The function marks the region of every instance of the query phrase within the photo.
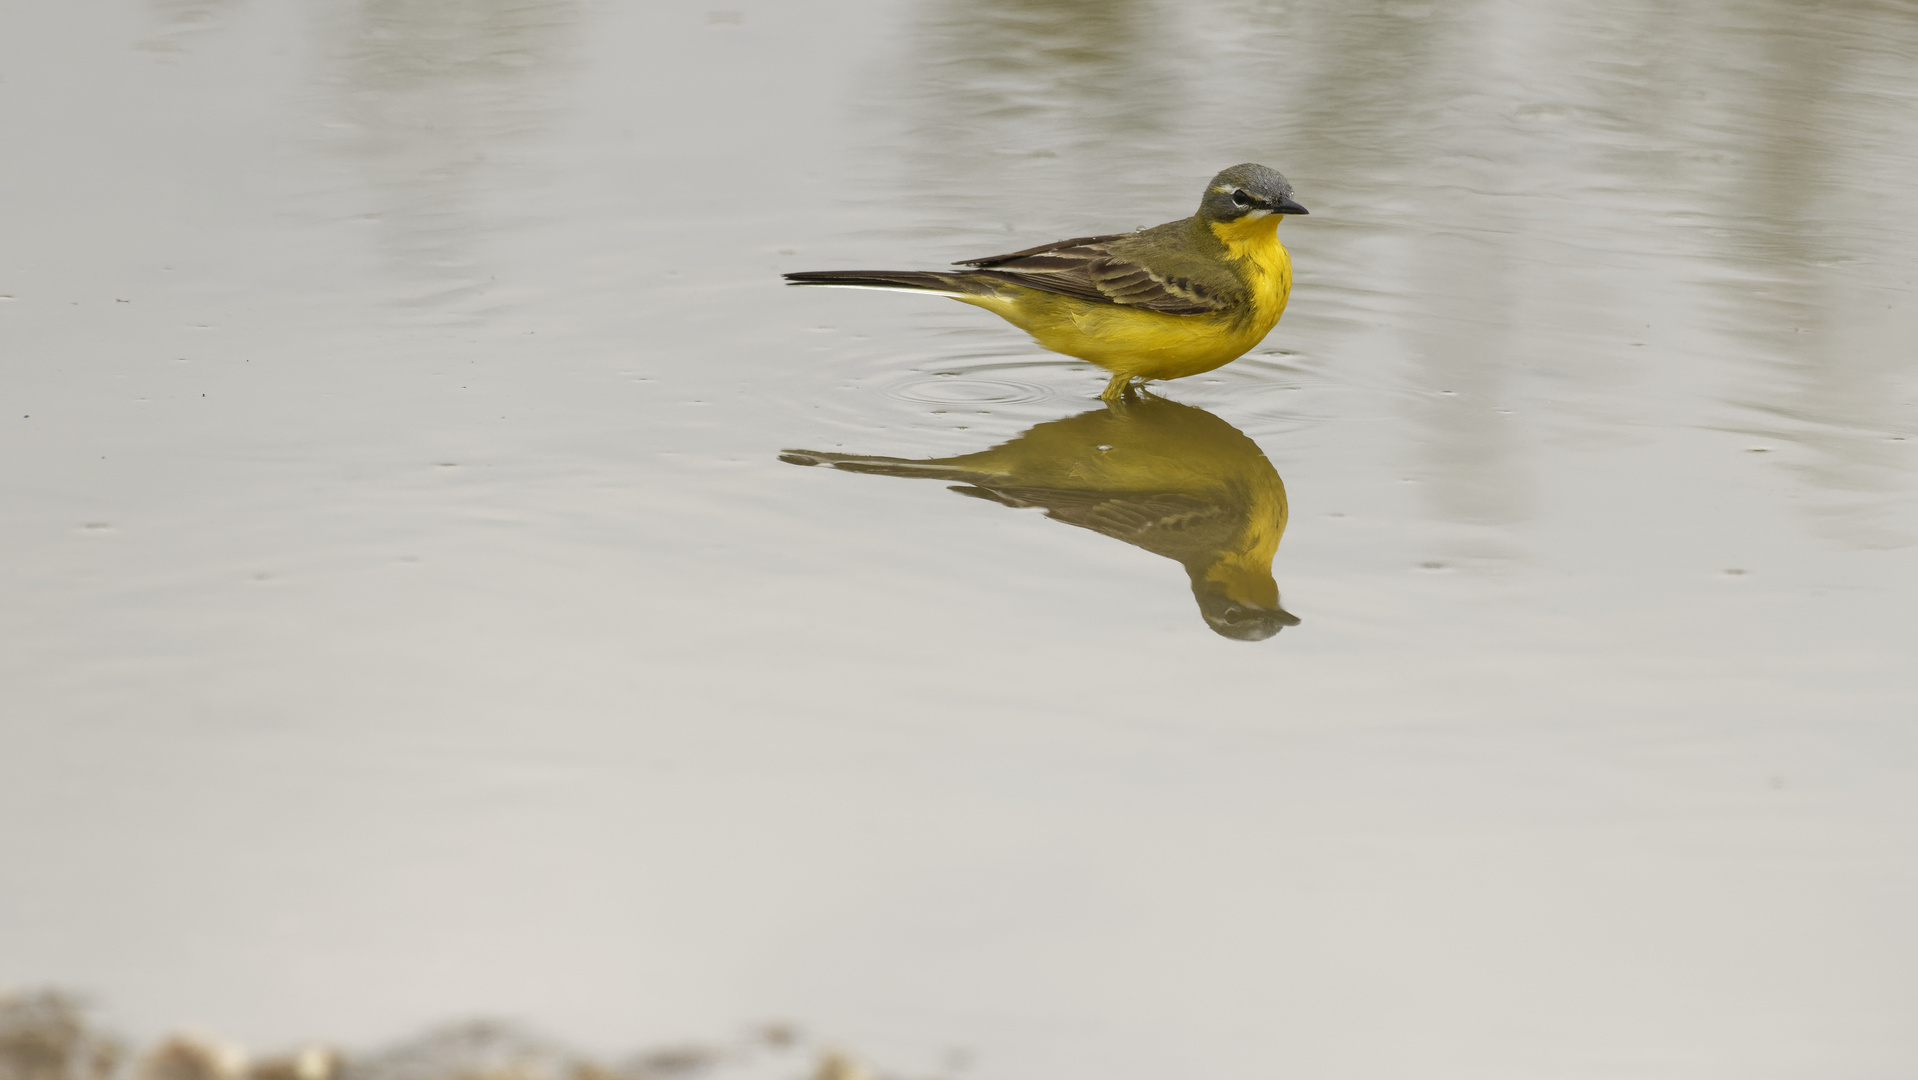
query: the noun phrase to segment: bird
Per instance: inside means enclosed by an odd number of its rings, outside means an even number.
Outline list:
[[[855,472],[946,481],[954,492],[1016,508],[1041,508],[1051,519],[1081,527],[1177,561],[1184,567],[1203,620],[1216,634],[1237,640],[1262,641],[1301,621],[1282,606],[1271,565],[1289,516],[1284,482],[1256,442],[1211,412],[1136,390],[1120,400],[1078,415],[1038,424],[1009,441],[982,452],[949,457],[918,459],[787,449],[778,456],[787,463]]]
[[[802,271],[783,275],[790,284],[858,287],[935,293],[990,310],[1031,335],[1043,348],[1089,361],[1112,374],[1100,398],[1115,401],[1136,381],[1177,379],[1209,371],[1236,359],[1258,344],[1277,323],[1286,307],[1292,281],[1290,256],[1275,234],[1282,217],[1309,213],[1293,197],[1293,187],[1277,170],[1248,162],[1223,170],[1210,181],[1193,216],[1135,232],[1073,238],[1005,254],[954,263],[961,271]]]

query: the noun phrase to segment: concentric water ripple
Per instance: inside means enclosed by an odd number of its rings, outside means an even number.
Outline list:
[[[881,374],[872,380],[869,388],[888,399],[926,415],[965,414],[1010,419],[1039,418],[1083,400],[1091,407],[1102,384],[1100,373],[1078,362],[1040,358],[1013,360],[996,357],[922,364]]]
[[[922,377],[886,389],[887,395],[896,399],[922,404],[957,406],[1008,405],[1020,404],[1041,400],[1052,395],[1048,388],[1032,383],[1007,379],[992,379],[956,372],[944,372]]]

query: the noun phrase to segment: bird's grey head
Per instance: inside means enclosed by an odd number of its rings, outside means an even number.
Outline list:
[[[1202,199],[1200,214],[1209,221],[1230,222],[1264,217],[1273,214],[1303,215],[1309,212],[1292,198],[1292,185],[1277,171],[1258,164],[1246,163],[1224,170],[1210,182]]]
[[[1210,628],[1221,636],[1239,640],[1260,641],[1277,634],[1285,627],[1299,625],[1300,619],[1274,602],[1271,607],[1232,598],[1215,582],[1194,578],[1193,591],[1202,615]]]

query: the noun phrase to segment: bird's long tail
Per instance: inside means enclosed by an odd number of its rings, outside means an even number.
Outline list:
[[[936,478],[966,480],[977,475],[976,471],[961,466],[934,461],[877,456],[845,454],[799,450],[787,450],[780,453],[779,459],[791,464],[809,466],[825,466],[853,472],[916,478]]]
[[[793,285],[819,285],[937,293],[947,295],[978,295],[993,291],[990,283],[974,272],[898,271],[808,271],[784,274],[785,279]]]

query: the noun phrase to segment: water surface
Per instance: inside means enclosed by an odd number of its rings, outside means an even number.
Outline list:
[[[1914,502],[1918,24],[1909,5],[1458,3],[842,2],[714,8],[572,2],[157,0],[100,7],[18,6],[1,18],[0,473],[6,600],[0,607],[0,983],[84,988],[131,1034],[193,1024],[257,1045],[392,1039],[449,1016],[501,1015],[607,1051],[792,1020],[908,1076],[1892,1076],[1912,1071],[1918,992]],[[1285,321],[1251,356],[1155,391],[1281,478],[1287,517],[1269,572],[1292,626],[1251,642],[1212,633],[1187,560],[1077,523],[1030,494],[958,498],[942,484],[792,467],[781,452],[951,459],[1097,420],[1102,373],[1037,349],[985,313],[940,299],[780,286],[783,270],[918,267],[1185,216],[1217,169],[1245,160],[1283,169],[1313,214],[1284,224],[1298,279]]]

